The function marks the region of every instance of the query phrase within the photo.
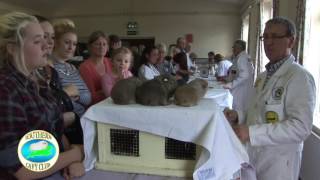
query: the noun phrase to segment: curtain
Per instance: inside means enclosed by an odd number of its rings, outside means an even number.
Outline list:
[[[297,33],[296,34],[296,41],[295,45],[293,49],[293,54],[296,58],[296,62],[297,60],[299,64],[303,64],[303,51],[304,47],[303,46],[304,40],[304,36],[305,18],[306,0],[298,0],[298,2],[296,10],[296,21],[295,19]]]
[[[272,1],[273,5],[273,17],[275,17],[279,16],[279,10],[280,4],[279,0],[274,0]]]
[[[257,45],[256,48],[256,56],[255,73],[255,77],[262,72],[263,68],[263,61],[262,63],[263,57],[262,58],[263,52],[262,40],[261,42],[260,37],[260,36],[262,32],[262,12],[263,12],[262,8],[263,8],[261,3],[259,1],[256,6],[257,8],[256,25],[256,36],[255,34],[256,39],[255,40]]]

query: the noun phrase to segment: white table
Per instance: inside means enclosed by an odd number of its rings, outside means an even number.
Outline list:
[[[220,82],[216,81],[208,81],[209,85],[208,91],[204,97],[205,98],[209,98],[214,100],[219,106],[223,107],[227,107],[231,108],[232,107],[233,97],[229,90],[223,88]]]
[[[144,106],[136,104],[132,105],[117,105],[113,104],[111,98],[103,101],[89,108],[81,120],[82,126],[84,133],[85,159],[84,163],[87,170],[91,170],[94,166],[96,159],[96,149],[94,145],[96,132],[95,127],[95,122],[101,122],[147,132],[157,135],[173,138],[178,140],[192,142],[205,148],[197,161],[193,177],[195,179],[218,179],[216,180],[232,179],[233,175],[240,169],[242,163],[248,162],[248,156],[244,148],[223,115],[222,108],[213,101],[212,97],[218,94],[210,90],[208,94],[211,92],[211,98],[202,99],[197,106],[191,107],[180,107],[175,105],[151,107],[152,106]]]

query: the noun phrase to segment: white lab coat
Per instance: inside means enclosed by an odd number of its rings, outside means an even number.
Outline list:
[[[231,92],[233,96],[233,103],[232,108],[236,110],[240,110],[244,111],[247,109],[248,105],[248,101],[249,101],[253,91],[254,72],[252,63],[250,61],[250,56],[244,51],[242,51],[233,61],[233,65],[229,68],[236,71],[236,77],[232,82]]]
[[[140,66],[138,74],[139,78],[143,79],[144,80],[148,80],[155,79],[153,78],[160,75],[160,73],[156,68],[154,65],[150,64],[146,65],[144,64]]]
[[[262,73],[257,79],[255,85],[255,96],[253,97],[246,115],[239,112],[239,120],[244,121],[249,127],[250,142],[247,144],[250,161],[256,170],[258,180],[297,180],[298,178],[301,160],[301,154],[303,146],[303,142],[311,132],[316,95],[315,88],[315,84],[312,75],[301,66],[294,62],[294,58],[291,54],[284,63],[271,77],[263,88],[264,82],[266,78],[266,72]],[[274,121],[274,123],[268,123],[268,120]]]

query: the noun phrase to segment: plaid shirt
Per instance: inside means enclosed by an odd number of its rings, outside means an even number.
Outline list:
[[[55,136],[60,145],[61,143],[61,138],[63,127],[62,115],[54,97],[50,94],[50,90],[46,88],[42,88],[39,90],[36,84],[31,80],[19,72],[12,66],[8,64],[8,66],[0,70],[0,175],[2,170],[4,170],[13,173],[19,169],[22,166],[18,158],[17,151],[19,140],[28,132],[34,130],[44,130],[49,132]]]
[[[269,62],[265,67],[267,72],[266,81],[265,79],[263,88],[267,83],[268,81],[271,77],[281,66],[288,58],[285,58],[275,63],[273,63]]]

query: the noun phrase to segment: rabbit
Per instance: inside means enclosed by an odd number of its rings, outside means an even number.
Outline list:
[[[175,104],[181,106],[190,107],[188,106],[193,106],[197,105],[199,100],[204,96],[207,91],[208,87],[208,83],[206,80],[200,79],[196,79],[185,85],[181,86],[176,89],[174,97],[175,99]]]
[[[169,105],[170,103],[169,98],[172,97],[177,86],[177,83],[174,77],[170,75],[160,75],[151,80],[144,82],[141,86],[137,88],[136,93],[136,97],[137,103],[144,105],[152,106],[165,105]]]
[[[142,81],[138,78],[134,77],[131,77],[131,78],[119,80],[114,86],[111,91],[111,97],[114,103],[117,104],[121,105],[134,104],[136,103],[135,94],[137,87],[140,87],[138,86],[142,85]]]

